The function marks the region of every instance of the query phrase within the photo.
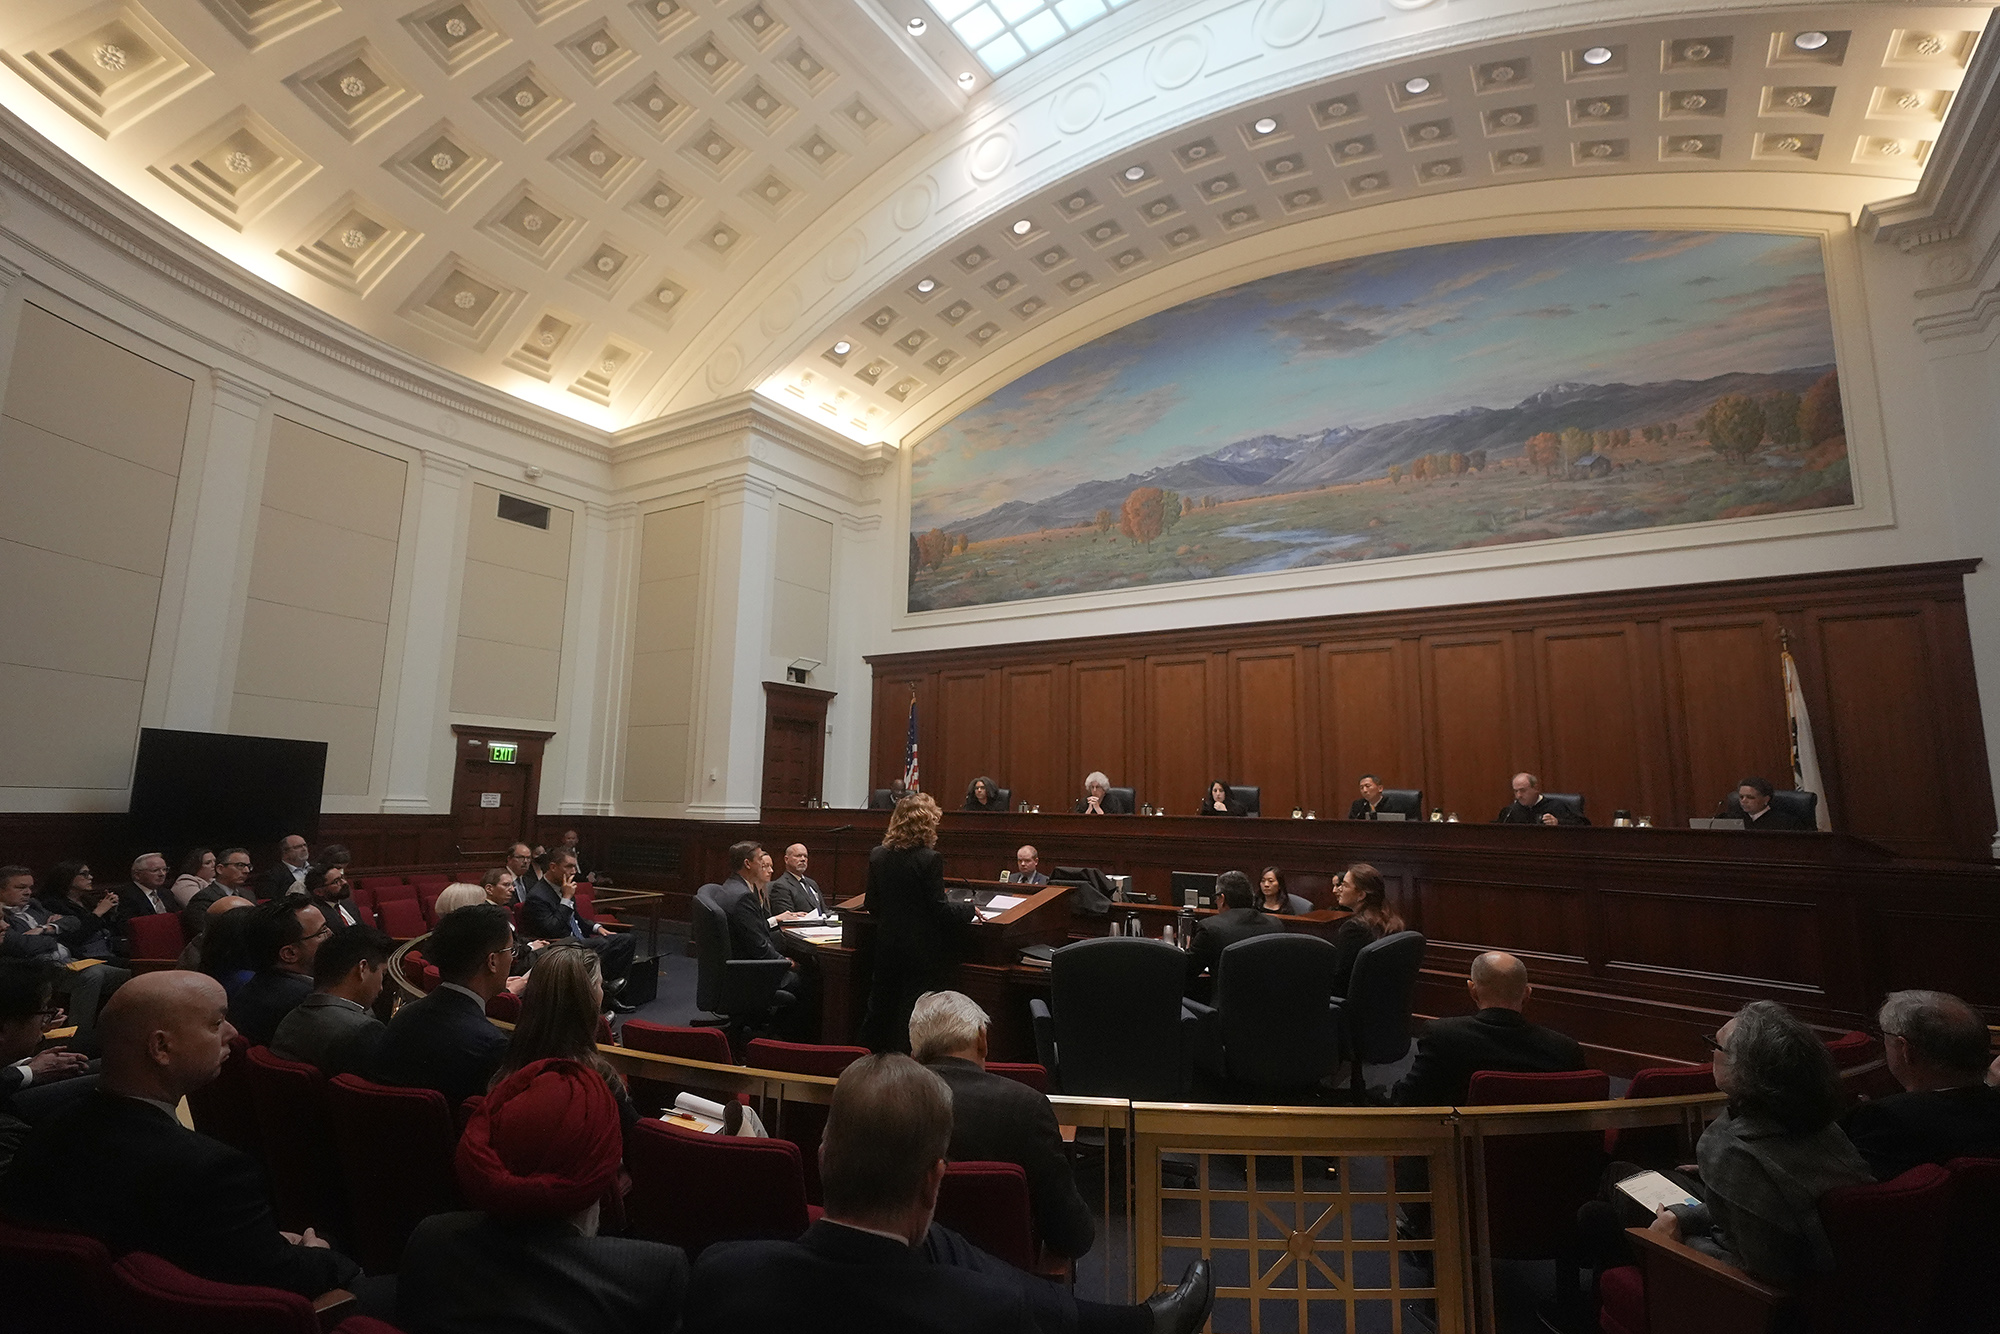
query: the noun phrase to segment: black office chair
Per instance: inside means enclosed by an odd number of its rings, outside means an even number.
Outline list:
[[[1346,997],[1331,1002],[1341,1022],[1343,1051],[1351,1066],[1350,1091],[1358,1105],[1365,1096],[1364,1064],[1391,1064],[1401,1060],[1410,1052],[1414,988],[1423,960],[1427,939],[1419,932],[1407,930],[1389,934],[1363,948],[1357,957]]]
[[[895,804],[891,794],[891,788],[872,789],[867,808],[871,810],[892,810]]]
[[[1341,1061],[1341,1024],[1332,985],[1339,951],[1325,939],[1303,934],[1269,934],[1239,941],[1223,949],[1218,964],[1214,1008],[1186,1001],[1199,1022],[1195,1060],[1204,1070],[1259,1101],[1315,1092]]]
[[[740,1036],[754,1035],[768,1029],[777,1010],[793,1002],[793,995],[778,990],[792,968],[788,959],[733,959],[726,915],[716,898],[721,886],[710,884],[702,886],[692,901],[691,934],[698,962],[696,1006],[707,1013],[694,1016],[696,1026],[719,1027],[730,1033],[733,1047]]]
[[[1231,785],[1230,792],[1232,799],[1241,806],[1246,816],[1257,817],[1261,816],[1261,788],[1257,786],[1247,786]]]
[[[994,789],[995,804],[993,809],[998,812],[1006,812],[1012,810],[1012,796],[1010,788],[998,787]]]
[[[1182,1005],[1187,956],[1174,946],[1154,939],[1107,937],[1075,942],[1052,953],[1050,1001],[1029,1000],[1040,1064],[1048,1071],[1052,1090],[1070,1095],[1162,1101],[1186,1100],[1191,1088],[1193,1015]]]
[[[1116,803],[1116,799],[1122,798],[1125,813],[1137,813],[1139,808],[1135,795],[1135,790],[1130,787],[1110,787],[1107,792],[1107,808]]]
[[[1550,800],[1567,804],[1578,816],[1586,816],[1585,799],[1581,794],[1545,792],[1544,796]]]
[[[1774,790],[1771,795],[1771,809],[1796,817],[1810,830],[1817,829],[1817,810],[1820,794],[1804,790]],[[1724,818],[1744,819],[1738,790],[1732,788],[1722,804]]]
[[[1379,812],[1401,813],[1409,820],[1422,819],[1423,791],[1416,789],[1385,789],[1377,808]]]

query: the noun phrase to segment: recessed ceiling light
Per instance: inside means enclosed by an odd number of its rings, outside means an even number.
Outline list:
[[[1407,94],[1419,95],[1428,91],[1431,86],[1427,78],[1419,76],[1406,81],[1404,88]]]
[[[906,26],[912,36],[922,36],[927,30],[927,21],[920,17],[909,19]]]
[[[1827,45],[1829,38],[1825,31],[1805,31],[1795,35],[1794,44],[1797,48],[1804,50],[1817,50]]]
[[[1266,117],[1256,121],[1253,127],[1256,132],[1261,135],[1273,133],[1277,127],[1277,123],[1274,118]]]
[[[976,81],[976,75],[968,70],[960,73],[957,77],[958,85],[965,89],[969,89],[973,87]]]
[[[851,351],[852,345],[847,341],[844,340],[836,342],[833,346],[833,352],[839,356],[845,356]]]
[[[929,293],[935,290],[937,285],[934,279],[924,278],[917,285],[917,290],[921,293]]]
[[[1613,53],[1609,48],[1601,46],[1594,46],[1583,51],[1582,58],[1586,64],[1595,66],[1607,63],[1612,59]]]
[[[1135,165],[1127,168],[1123,174],[1126,180],[1135,182],[1144,179],[1147,170],[1142,166]]]
[[[1020,219],[1012,224],[1012,233],[1018,236],[1023,236],[1029,233],[1033,228],[1032,220]]]

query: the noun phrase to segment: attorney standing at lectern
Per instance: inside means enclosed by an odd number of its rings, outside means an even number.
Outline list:
[[[1385,789],[1375,774],[1364,774],[1359,781],[1360,796],[1351,803],[1347,818],[1351,820],[1367,820],[1374,819],[1385,794]]]
[[[866,910],[876,925],[875,955],[866,1011],[860,1029],[861,1041],[873,1051],[907,1052],[909,1019],[918,998],[924,993],[953,987],[959,928],[976,919],[971,902],[953,903],[945,893],[942,858],[935,848],[941,814],[935,799],[919,792],[902,800],[891,817],[882,845],[870,850]]]
[[[1542,793],[1539,777],[1522,771],[1512,778],[1514,800],[1495,817],[1494,823],[1557,825],[1589,825],[1588,819],[1565,802],[1557,801]]]
[[[1121,794],[1111,794],[1109,778],[1101,771],[1093,771],[1084,779],[1084,795],[1074,805],[1075,813],[1086,815],[1127,814],[1132,814],[1130,799]]]

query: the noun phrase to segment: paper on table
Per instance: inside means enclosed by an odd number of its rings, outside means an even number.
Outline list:
[[[1670,1205],[1693,1205],[1700,1203],[1682,1188],[1658,1171],[1647,1170],[1619,1181],[1616,1187],[1640,1205],[1653,1212]]]
[[[995,895],[987,903],[987,909],[994,913],[1006,911],[1025,902],[1025,898],[1017,896],[1001,895]]]

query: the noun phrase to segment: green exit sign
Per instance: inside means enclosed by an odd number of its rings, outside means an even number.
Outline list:
[[[489,761],[498,764],[513,764],[517,762],[518,754],[518,745],[514,743],[489,743]]]

